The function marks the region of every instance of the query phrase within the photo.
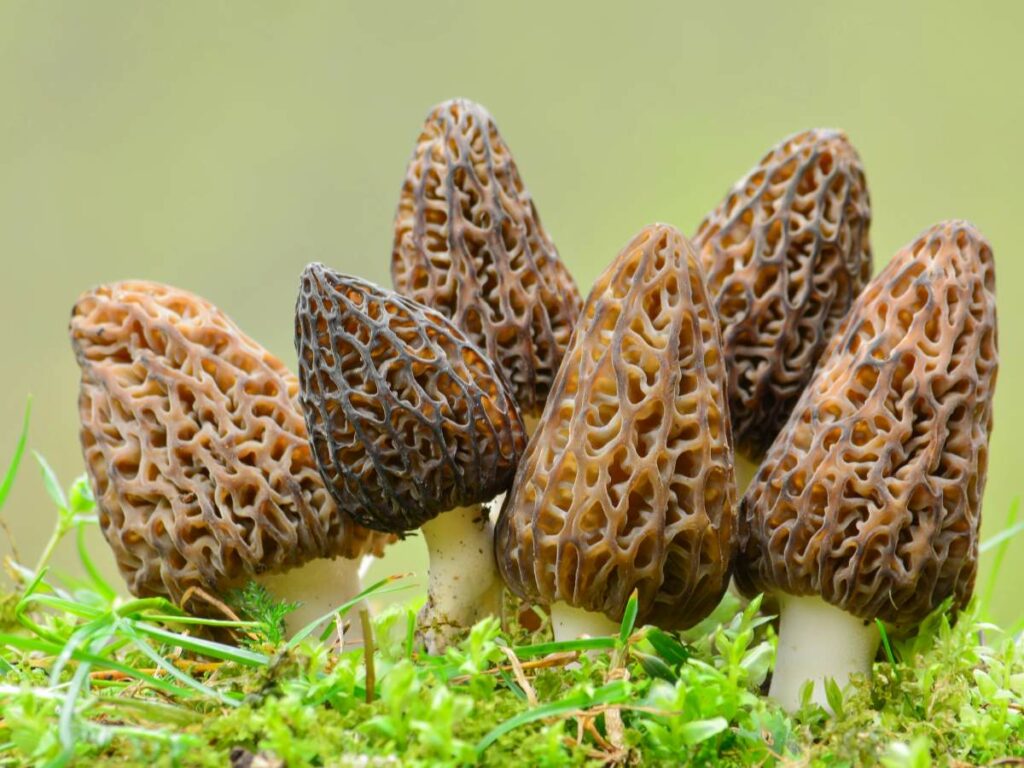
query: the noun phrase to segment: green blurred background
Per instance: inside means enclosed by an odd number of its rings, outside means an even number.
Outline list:
[[[82,471],[75,423],[78,373],[66,338],[67,313],[79,292],[100,282],[133,277],[169,282],[206,296],[291,365],[291,323],[298,273],[312,259],[389,285],[390,227],[403,172],[423,117],[433,103],[458,95],[479,100],[495,115],[548,228],[583,290],[638,228],[659,219],[691,232],[729,186],[783,136],[814,125],[846,128],[866,165],[874,211],[872,234],[877,268],[921,230],[944,217],[969,217],[992,239],[997,259],[1002,362],[985,511],[985,536],[999,532],[1024,479],[1016,475],[1016,440],[1024,431],[1024,408],[1014,396],[1023,385],[1024,302],[1013,299],[1024,274],[1021,179],[1024,56],[1020,48],[1024,3],[800,3],[628,4],[603,10],[598,3],[419,3],[45,2],[0,1],[0,327],[4,330],[0,394],[0,466],[7,464],[28,393],[35,396],[30,446],[46,455],[66,482]],[[23,560],[34,563],[53,521],[34,462],[28,461],[3,514]],[[1023,614],[1018,584],[1024,576],[1023,535],[1012,544],[995,603],[997,618],[1008,623]],[[410,570],[422,562],[421,542],[412,539],[374,569],[379,573]],[[97,532],[95,549],[112,572],[113,563]],[[58,553],[63,566],[74,567],[71,547]]]

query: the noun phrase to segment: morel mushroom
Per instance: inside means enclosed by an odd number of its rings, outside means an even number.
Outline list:
[[[587,300],[537,430],[531,440],[499,518],[495,540],[499,566],[508,587],[520,597],[549,604],[556,638],[613,632],[634,589],[638,592],[638,620],[669,628],[687,628],[706,616],[719,601],[729,581],[736,494],[724,367],[718,324],[693,246],[672,226],[654,225],[641,230],[597,281]]]
[[[786,421],[825,348],[851,304],[871,276],[872,262],[869,242],[870,206],[861,160],[843,132],[819,129],[794,135],[773,148],[755,168],[735,185],[721,204],[703,220],[694,238],[722,326],[732,424],[738,453],[752,461],[758,461]]]
[[[277,597],[304,601],[301,609],[287,616],[289,628],[299,627],[359,592],[358,557],[381,550],[386,538],[361,527],[337,508],[321,481],[309,450],[304,422],[296,404],[298,380],[282,363],[245,334],[216,307],[189,292],[151,282],[124,282],[105,285],[83,294],[74,306],[70,327],[71,342],[81,369],[80,417],[84,458],[98,505],[100,526],[130,591],[137,596],[166,596],[179,603],[200,588],[218,595],[251,579],[264,583]]]
[[[542,224],[509,150],[487,110],[468,100],[453,100],[438,105],[428,115],[407,170],[395,222],[391,270],[395,290],[445,314],[494,362],[513,394],[523,417],[529,422],[540,414],[576,321],[581,303],[579,292]]]
[[[525,432],[512,397],[488,358],[440,313],[366,282],[313,263],[303,272],[296,312],[296,336],[302,400],[314,454],[325,483],[342,509],[368,528],[400,535],[421,527],[430,555],[428,601],[420,615],[420,636],[429,653],[441,652],[454,637],[483,617],[500,610],[501,585],[494,561],[491,526],[480,506],[508,488],[525,445]]]
[[[777,662],[770,692],[788,708],[796,708],[804,681],[814,681],[814,701],[825,702],[822,681],[830,677],[843,685],[852,673],[869,674],[879,639],[874,618],[899,626],[913,625],[950,596],[956,609],[965,605],[972,593],[976,571],[982,494],[985,482],[993,396],[998,360],[992,250],[984,238],[970,223],[955,221],[938,224],[897,254],[855,303],[786,426],[769,451],[741,506],[736,582],[747,595],[765,591],[778,595],[781,609]]]

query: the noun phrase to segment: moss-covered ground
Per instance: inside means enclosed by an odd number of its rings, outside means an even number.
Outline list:
[[[618,637],[553,644],[545,621],[532,633],[513,622],[504,631],[497,619],[482,622],[444,657],[417,653],[413,634],[416,603],[394,605],[371,619],[349,605],[286,641],[280,623],[287,608],[253,585],[234,596],[220,618],[196,620],[162,599],[125,600],[101,577],[83,543],[82,530],[95,523],[92,499],[82,478],[65,490],[40,458],[45,483],[58,511],[53,543],[65,536],[77,537],[86,580],[61,579],[47,564],[51,546],[34,566],[7,561],[18,588],[0,599],[0,765],[302,766],[481,765],[873,765],[899,766],[1024,764],[1024,644],[1015,628],[1007,632],[984,622],[986,593],[953,624],[940,608],[911,637],[885,637],[872,677],[829,692],[834,715],[810,704],[788,716],[763,694],[773,659],[772,617],[757,601],[747,604],[728,594],[712,617],[690,631],[675,634],[636,625],[629,610]],[[370,643],[336,643],[337,627],[364,623]],[[406,587],[403,578],[372,585],[367,591],[378,594]],[[997,560],[1016,526],[985,546]],[[21,454],[20,448],[0,489],[1,507]]]

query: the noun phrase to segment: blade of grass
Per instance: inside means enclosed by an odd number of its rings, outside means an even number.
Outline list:
[[[263,654],[240,647],[231,646],[213,641],[176,633],[138,620],[126,619],[122,621],[133,630],[171,645],[210,657],[230,661],[252,667],[264,667],[270,663],[270,658]]]
[[[85,539],[86,526],[80,522],[76,527],[76,544],[79,560],[97,592],[108,602],[112,602],[116,598],[116,593],[112,586],[103,578],[88,552]]]
[[[316,630],[319,625],[331,619],[337,614],[343,616],[353,607],[370,595],[382,595],[410,588],[414,585],[398,585],[394,587],[385,587],[405,576],[390,576],[377,582],[363,590],[354,597],[312,621],[297,632],[284,646],[285,651],[292,650]]]
[[[81,651],[75,651],[72,655],[72,659],[79,662],[87,662],[98,668],[111,670],[119,672],[129,677],[145,682],[151,686],[172,696],[185,697],[195,695],[192,690],[176,686],[130,666],[101,656],[97,656]],[[49,642],[15,635],[0,634],[0,646],[8,646],[24,651],[33,651],[40,652],[56,657],[62,649],[62,644]]]
[[[522,659],[564,652],[598,650],[610,650],[616,647],[617,639],[612,637],[596,637],[594,638],[583,638],[575,640],[542,643],[526,646],[517,646],[512,649],[518,657]]]
[[[120,621],[120,631],[133,639],[133,646],[145,655],[159,668],[185,686],[210,698],[229,706],[236,707],[240,706],[241,702],[202,683],[179,669],[156,651],[144,640],[136,634],[126,621]]]
[[[881,620],[876,618],[875,621],[880,634],[883,646],[889,663],[895,666],[897,664],[897,660],[893,651],[888,635],[887,630],[884,624]]]
[[[68,512],[68,502],[65,494],[54,471],[42,454],[37,451],[33,451],[33,455],[40,466],[45,490],[58,509],[66,513]]]
[[[995,547],[993,560],[979,604],[981,615],[987,618],[990,614],[991,601],[994,595],[1000,571],[1012,537],[1024,529],[1024,520],[1017,524],[1016,519],[1019,513],[1020,497],[1013,499],[1008,511],[1006,523],[1002,532],[995,537],[984,542],[979,547],[979,552],[985,552]]]
[[[561,699],[521,713],[503,722],[486,734],[475,747],[478,757],[501,736],[525,724],[538,720],[598,705],[624,702],[628,697],[630,688],[627,682],[619,680],[596,689],[591,693],[579,691]]]
[[[625,645],[633,631],[638,612],[638,591],[634,589],[627,603],[620,627],[619,638],[620,643]]]
[[[30,397],[27,401],[23,417],[22,427],[14,453],[9,463],[0,487],[0,509],[2,509],[15,479],[26,447],[30,421],[32,401]]]
[[[984,553],[1003,544],[1013,537],[1024,531],[1024,520],[1017,523],[1004,529],[1004,530],[983,542],[979,546],[979,552]],[[1011,506],[1015,517],[1017,507],[1019,507],[1019,498],[1014,500]]]

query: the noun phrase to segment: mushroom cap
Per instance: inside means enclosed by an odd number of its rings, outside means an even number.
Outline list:
[[[784,429],[773,444],[741,504],[737,583],[746,594],[779,590],[795,595],[816,595],[855,616],[901,624],[916,623],[951,594],[957,607],[965,605],[973,590],[977,560],[981,500],[985,482],[993,395],[998,362],[992,249],[980,232],[967,222],[949,220],[930,229],[896,255],[856,301]]]
[[[443,313],[491,358],[509,386],[524,416],[540,414],[578,316],[581,303],[580,293],[545,230],[509,150],[487,110],[468,100],[452,100],[434,107],[428,115],[407,170],[396,215],[391,270],[395,290]]]
[[[341,508],[368,528],[401,534],[451,509],[489,500],[508,488],[525,445],[525,431],[514,401],[491,362],[445,316],[416,302],[362,280],[335,272],[320,264],[310,264],[303,273],[296,310],[295,344],[298,353],[301,397],[314,455],[325,483]]]
[[[729,383],[730,410],[737,450],[755,461],[761,457],[785,423],[821,355],[854,300],[872,275],[872,260],[868,233],[871,215],[867,185],[859,157],[843,132],[818,128],[791,136],[772,149],[702,222],[694,238],[722,326]]]
[[[386,538],[361,527],[339,511],[321,481],[308,446],[305,426],[296,401],[298,382],[282,363],[245,334],[218,308],[191,293],[168,286],[142,281],[107,284],[84,293],[74,306],[70,324],[71,342],[81,370],[80,410],[82,451],[98,505],[100,525],[131,592],[138,596],[165,595],[176,601],[192,586],[222,591],[260,573],[282,571],[317,557],[356,557],[381,550]]]
[[[694,249],[674,227],[654,224],[642,230],[620,253],[592,288],[537,430],[530,442],[496,526],[496,557],[506,584],[522,598],[551,602],[560,601],[619,620],[632,591],[638,589],[639,620],[668,628],[688,627],[706,616],[719,601],[729,581],[736,494],[724,364],[719,329]]]

